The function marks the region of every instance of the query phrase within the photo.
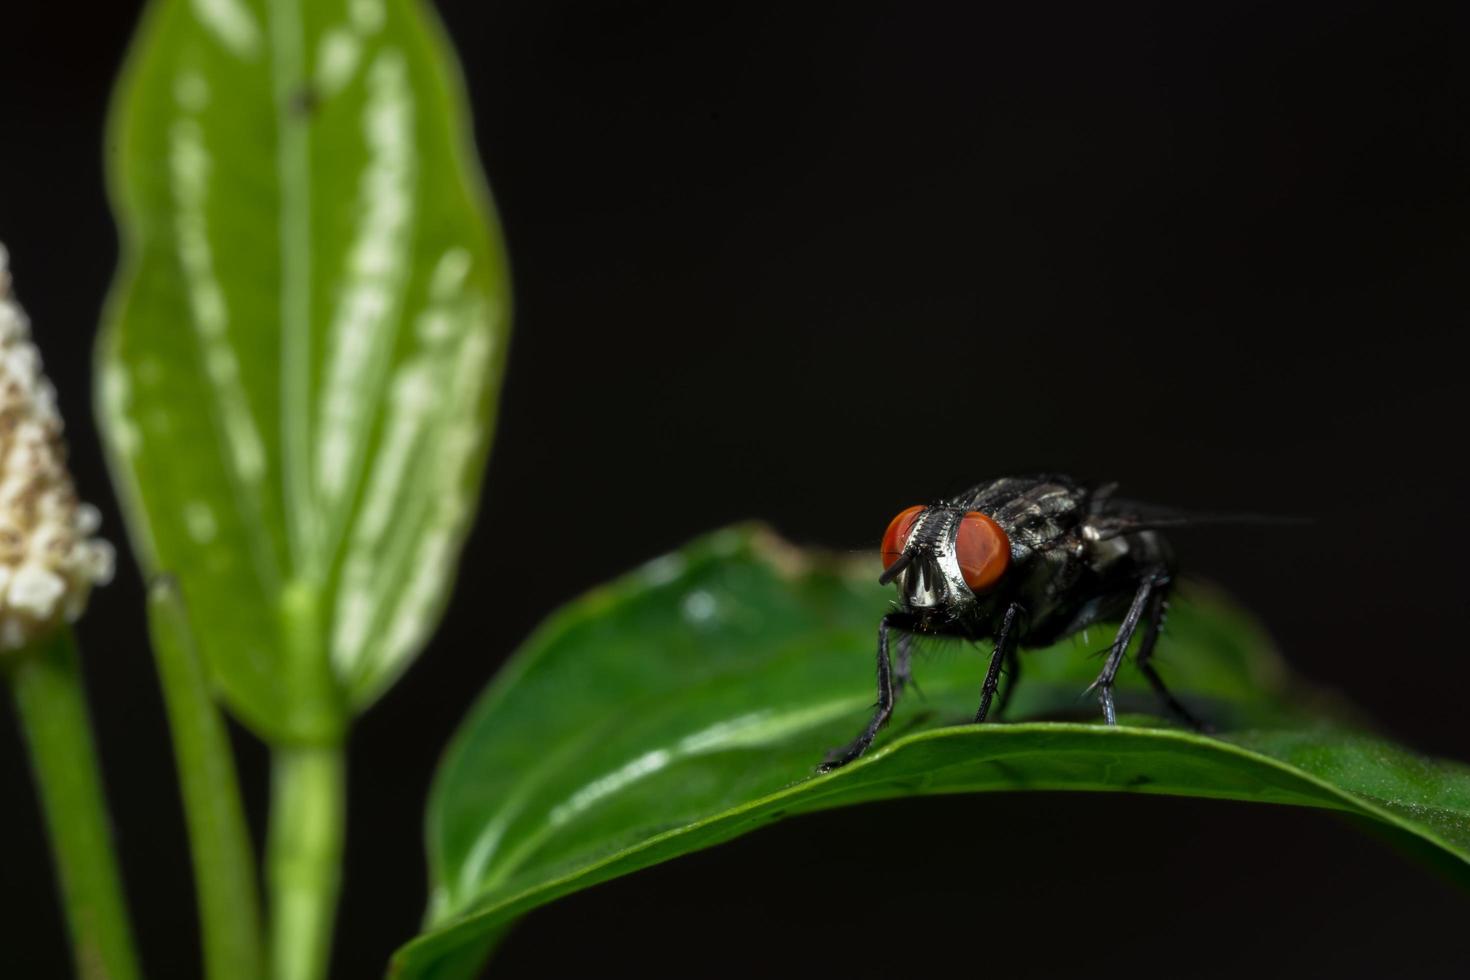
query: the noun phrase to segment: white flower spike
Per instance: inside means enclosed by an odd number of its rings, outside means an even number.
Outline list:
[[[62,422],[57,409],[55,390],[42,372],[40,356],[30,338],[28,318],[11,296],[7,251],[0,244],[0,655],[32,645],[63,620],[70,621],[80,616],[91,588],[111,580],[115,557],[110,543],[93,537],[101,522],[97,509],[78,500],[67,465]]]

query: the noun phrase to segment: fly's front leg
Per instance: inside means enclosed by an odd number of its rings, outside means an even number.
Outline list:
[[[889,655],[889,630],[897,627],[908,618],[898,614],[890,613],[881,619],[878,634],[877,673],[878,699],[874,716],[860,735],[844,748],[832,751],[818,768],[818,772],[828,772],[846,765],[860,756],[870,745],[878,732],[887,722],[891,716],[895,699],[892,667]]]
[[[1009,657],[1014,657],[1014,650],[1018,637],[1017,621],[1022,611],[1020,604],[1013,601],[1005,611],[995,642],[982,691],[981,701],[974,720],[976,724],[985,722],[997,687],[1001,665]],[[1003,700],[1003,704],[1009,697],[1009,687],[1007,695]]]
[[[1144,573],[1129,609],[1123,620],[1102,671],[1087,691],[1097,690],[1106,724],[1116,725],[1116,714],[1112,690],[1116,674],[1126,653],[1128,646],[1154,595],[1168,584],[1169,578],[1166,568],[1158,567]]]
[[[897,639],[897,650],[895,658],[894,685],[895,702],[907,690],[911,687],[918,692],[918,686],[913,677],[912,666],[915,637],[912,633],[902,632]]]
[[[999,699],[995,706],[995,712],[997,716],[1003,718],[1012,699],[1021,675],[1021,667],[1017,644],[1012,644],[1003,667],[1003,671],[1006,676],[1006,682],[999,690]]]
[[[1145,627],[1136,658],[1137,665],[1168,710],[1183,723],[1198,731],[1208,731],[1208,727],[1191,713],[1167,688],[1151,662],[1152,655],[1166,614],[1171,583],[1165,581],[1158,586],[1151,596],[1145,615]]]

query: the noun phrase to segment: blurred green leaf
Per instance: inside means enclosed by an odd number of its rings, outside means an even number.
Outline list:
[[[1340,725],[1331,701],[1292,680],[1254,623],[1224,600],[1198,587],[1187,589],[1171,614],[1157,662],[1172,687],[1225,733],[1216,739],[1167,727],[1150,716],[1132,713],[1118,729],[1101,726],[1093,698],[1078,696],[1096,674],[1112,630],[1103,627],[1052,648],[1027,652],[1008,723],[970,726],[983,672],[983,656],[968,645],[935,643],[915,669],[922,693],[902,698],[893,722],[865,758],[828,776],[813,772],[826,750],[854,736],[871,711],[876,625],[892,595],[876,585],[876,558],[842,564],[798,553],[757,528],[716,533],[572,604],[542,627],[494,682],[465,722],[438,774],[427,818],[433,894],[426,933],[398,952],[394,974],[407,978],[471,977],[495,937],[515,917],[562,894],[740,835],[788,815],[900,795],[1024,789],[1118,791],[1191,795],[1322,807],[1369,818],[1463,866],[1470,860],[1470,768],[1423,759]],[[1120,673],[1120,709],[1153,712],[1156,702],[1135,671]]]
[[[185,598],[211,675],[233,708],[259,732],[277,741],[331,738],[406,667],[437,622],[477,497],[507,337],[509,284],[497,227],[471,146],[464,100],[448,46],[417,0],[155,0],[135,41],[114,107],[108,144],[112,194],[123,232],[124,258],[99,347],[97,403],[111,461],[145,573],[172,572]]]

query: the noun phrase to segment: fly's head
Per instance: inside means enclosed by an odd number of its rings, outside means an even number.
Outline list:
[[[968,606],[998,587],[1010,565],[1011,551],[1007,534],[993,519],[982,513],[941,505],[909,507],[894,518],[884,535],[881,552],[885,569],[879,584],[897,583],[905,610],[917,616],[922,627],[955,618]]]

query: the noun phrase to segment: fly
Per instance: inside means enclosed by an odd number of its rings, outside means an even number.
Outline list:
[[[862,755],[891,716],[897,696],[911,681],[911,655],[914,636],[943,636],[995,641],[974,721],[982,724],[989,716],[1003,665],[1011,676],[995,708],[1002,713],[1019,676],[1019,646],[1046,646],[1099,622],[1121,621],[1100,674],[1088,690],[1096,693],[1106,724],[1116,725],[1113,682],[1134,634],[1143,629],[1135,663],[1171,715],[1198,731],[1206,727],[1170,693],[1151,661],[1176,573],[1173,554],[1160,530],[1189,524],[1261,518],[1189,515],[1116,499],[1116,483],[1092,487],[1059,475],[1002,478],[983,483],[948,501],[905,509],[890,522],[882,542],[883,584],[896,583],[900,596],[899,607],[879,621],[877,656],[878,700],[872,720],[852,743],[829,754],[820,771],[840,768]],[[890,635],[897,635],[897,668],[890,659]]]

